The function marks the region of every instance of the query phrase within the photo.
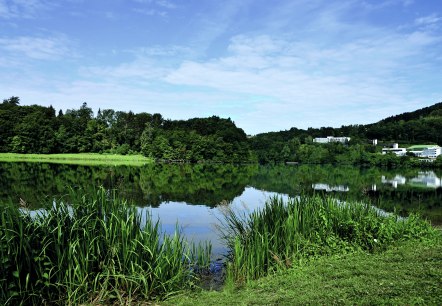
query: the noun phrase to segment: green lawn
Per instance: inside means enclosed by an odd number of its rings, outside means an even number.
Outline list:
[[[148,163],[152,163],[153,159],[145,157],[141,155],[125,155],[107,154],[89,153],[67,154],[27,154],[5,153],[0,153],[0,161],[7,162],[44,162],[68,164],[91,165],[129,165],[140,166]]]
[[[242,288],[226,289],[220,292],[214,291],[207,291],[188,293],[177,296],[162,304],[167,305],[312,305],[378,305],[382,304],[395,305],[442,305],[442,243],[439,239],[432,242],[409,241],[379,254],[360,253],[336,257],[326,257],[306,263],[300,267],[275,274],[250,283]]]

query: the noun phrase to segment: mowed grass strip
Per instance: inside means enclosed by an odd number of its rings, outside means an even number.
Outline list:
[[[7,162],[44,162],[68,164],[91,165],[129,165],[140,166],[148,163],[152,163],[153,159],[139,155],[127,155],[109,154],[87,153],[65,154],[28,154],[6,153],[0,153],[0,161]]]
[[[423,241],[411,240],[392,247],[382,253],[373,254],[362,252],[340,256],[319,258],[293,268],[250,282],[239,288],[227,288],[220,292],[212,291],[203,291],[180,296],[168,301],[163,305],[335,305],[381,305],[385,304],[402,305],[442,305],[442,243],[440,237],[432,241]]]

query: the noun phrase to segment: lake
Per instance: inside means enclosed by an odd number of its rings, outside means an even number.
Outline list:
[[[92,193],[99,186],[117,190],[121,196],[136,204],[141,213],[149,210],[154,218],[159,218],[165,232],[173,232],[178,221],[184,233],[191,240],[197,241],[208,240],[212,241],[214,255],[223,254],[224,248],[214,224],[218,224],[225,206],[229,206],[239,211],[251,211],[264,205],[266,199],[273,196],[292,197],[300,195],[327,194],[343,200],[367,201],[387,212],[396,212],[404,217],[413,212],[418,212],[435,224],[442,225],[442,171],[420,171],[416,169],[405,169],[387,170],[375,168],[364,169],[326,165],[270,166],[251,165],[247,166],[200,164],[151,164],[139,167],[131,166],[88,166],[42,163],[0,163],[0,202],[11,201],[25,203],[31,209],[41,208],[53,198],[68,194],[69,188],[80,188]]]

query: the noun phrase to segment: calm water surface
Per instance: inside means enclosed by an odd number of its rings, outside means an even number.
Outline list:
[[[159,218],[165,232],[173,232],[177,222],[187,237],[195,241],[211,240],[215,254],[222,254],[223,248],[214,225],[219,223],[223,207],[229,206],[239,211],[251,211],[262,206],[270,196],[294,197],[303,194],[328,194],[344,200],[368,201],[387,212],[395,211],[405,216],[411,212],[419,212],[436,224],[442,224],[442,173],[438,171],[420,171],[416,169],[403,169],[389,171],[375,168],[369,169],[360,169],[352,167],[320,166],[273,166],[195,165],[168,165],[156,164],[139,167],[123,166],[87,166],[40,163],[0,163],[0,201],[26,202],[32,209],[40,208],[51,199],[68,193],[69,187],[80,188],[91,192],[100,186],[110,189],[117,189],[121,196],[135,203],[139,208],[140,213],[150,211],[154,218]]]

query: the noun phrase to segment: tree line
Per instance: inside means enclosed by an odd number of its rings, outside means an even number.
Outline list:
[[[338,128],[327,127],[302,129],[293,128],[284,131],[264,133],[249,137],[230,119],[225,119],[214,116],[207,118],[195,118],[187,120],[174,120],[164,119],[161,114],[139,113],[116,111],[112,109],[99,109],[96,116],[87,103],[83,103],[79,109],[70,109],[57,112],[52,106],[46,107],[37,105],[21,106],[19,97],[12,97],[0,103],[0,151],[22,153],[79,153],[84,152],[130,154],[140,153],[157,160],[170,161],[197,162],[202,161],[243,163],[258,162],[262,164],[273,163],[294,162],[316,164],[344,164],[388,167],[411,166],[416,165],[417,161],[409,156],[402,158],[392,155],[383,155],[379,154],[383,145],[394,143],[407,144],[442,144],[442,102],[413,112],[390,117],[373,124],[342,126]],[[315,144],[314,137],[344,136],[352,138],[349,143]],[[376,146],[372,144],[372,139],[377,139],[380,145]],[[435,166],[442,162],[438,160]]]
[[[380,155],[382,147],[387,147],[394,143],[398,143],[403,146],[408,146],[414,144],[436,144],[442,145],[442,102],[435,105],[412,112],[390,117],[373,124],[363,125],[350,125],[337,128],[328,127],[301,129],[293,128],[289,130],[259,134],[250,139],[251,146],[260,163],[293,161],[303,163],[312,163],[316,164],[331,163],[389,167],[395,167],[407,165],[412,166],[420,163],[409,156],[401,158],[392,154]],[[349,137],[352,139],[347,143],[334,143],[320,144],[313,142],[314,138],[327,136],[342,137]],[[376,138],[378,145],[372,145]],[[436,164],[442,164],[441,160]]]
[[[254,161],[254,156],[250,148],[246,135],[242,129],[237,128],[231,119],[224,119],[214,116],[207,118],[197,118],[184,121],[176,121],[164,119],[161,114],[138,113],[118,111],[111,109],[99,109],[96,116],[91,108],[84,102],[79,109],[69,109],[64,113],[60,110],[57,115],[53,106],[46,107],[37,105],[21,106],[18,97],[11,97],[0,104],[0,152],[29,153],[80,153],[84,152],[103,153],[130,154],[141,153],[146,156],[161,160],[195,162],[204,161],[242,163]]]

